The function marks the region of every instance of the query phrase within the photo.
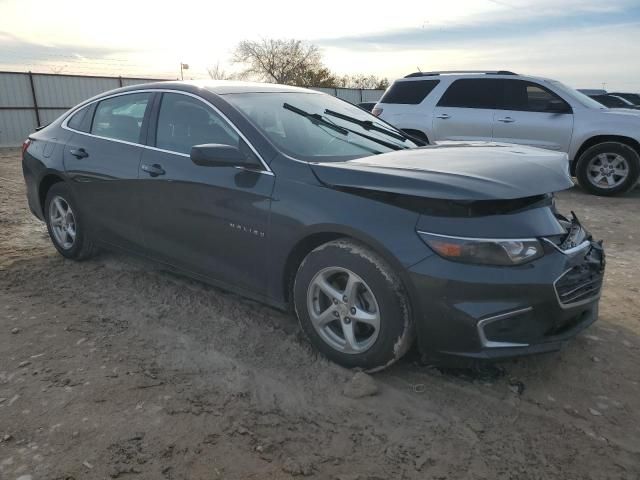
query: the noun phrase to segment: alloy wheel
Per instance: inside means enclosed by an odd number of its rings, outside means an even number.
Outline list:
[[[626,158],[616,153],[601,153],[591,159],[587,167],[587,175],[590,182],[599,189],[611,189],[617,187],[626,181],[629,174],[629,165]]]
[[[66,250],[73,248],[76,238],[76,222],[74,214],[68,202],[62,196],[54,196],[50,203],[49,210],[49,219],[52,232],[57,244],[62,248]]]
[[[375,342],[378,337],[380,328],[380,312],[376,298],[369,286],[361,277],[346,268],[338,267],[330,267],[322,270],[315,275],[310,284],[307,293],[307,306],[312,325],[323,341],[336,350],[348,354],[359,354],[368,350]]]

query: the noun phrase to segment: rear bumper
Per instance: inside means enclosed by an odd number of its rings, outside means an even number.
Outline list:
[[[538,260],[518,267],[495,267],[455,263],[434,255],[413,266],[409,271],[415,298],[413,302],[419,346],[425,362],[452,366],[463,365],[476,360],[497,360],[558,350],[573,337],[596,321],[604,266],[604,254],[598,244],[592,243],[567,255],[559,251],[551,251]]]

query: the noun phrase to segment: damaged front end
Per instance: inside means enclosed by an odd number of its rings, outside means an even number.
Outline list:
[[[566,235],[561,235],[546,237],[543,240],[571,259],[565,272],[554,282],[554,286],[559,304],[564,308],[570,308],[574,306],[590,302],[599,298],[603,283],[603,279],[606,262],[602,239],[596,242],[582,225],[573,211],[572,218],[568,219],[560,214],[556,214],[560,222],[567,231]]]
[[[605,264],[602,242],[595,241],[573,213],[569,219],[557,212],[553,193],[574,186],[567,172],[565,155],[517,146],[474,146],[439,149],[417,149],[335,164],[311,166],[316,178],[327,187],[416,213],[415,233],[425,245],[425,259],[406,267],[408,277],[407,288],[411,300],[419,347],[425,362],[452,366],[480,360],[493,360],[557,350],[567,341],[596,320]]]
[[[412,280],[418,291],[429,292],[429,296],[418,299],[421,319],[417,324],[420,347],[428,363],[465,364],[470,361],[499,359],[558,350],[570,339],[597,319],[605,265],[605,256],[601,241],[595,241],[573,213],[570,219],[557,213],[551,196],[543,200],[505,214],[439,218],[441,222],[435,222],[436,216],[421,215],[418,224],[418,234],[423,234],[427,228],[458,233],[439,236],[453,238],[459,245],[461,237],[465,241],[504,242],[518,255],[523,250],[534,253],[528,258],[508,264],[494,255],[491,262],[455,261],[435,249],[433,255],[410,268]],[[460,250],[454,241],[446,253],[457,255]],[[543,251],[532,250],[538,244]]]

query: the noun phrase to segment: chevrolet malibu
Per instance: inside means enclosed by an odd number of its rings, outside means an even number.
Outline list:
[[[324,355],[343,366],[378,370],[396,361],[416,342],[425,362],[453,365],[556,350],[597,318],[604,265],[604,251],[573,215],[567,218],[556,211],[552,193],[571,187],[566,155],[528,147],[503,144],[424,145],[359,108],[325,94],[288,86],[229,82],[164,82],[118,89],[87,100],[32,136],[23,145],[23,168],[30,210],[46,223],[54,247],[66,258],[83,261],[99,247],[122,250],[157,261],[170,269],[275,306],[294,311],[310,342]]]

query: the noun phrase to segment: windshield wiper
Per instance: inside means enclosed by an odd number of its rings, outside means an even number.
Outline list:
[[[283,107],[284,108],[309,119],[314,123],[323,125],[345,135],[347,135],[349,131],[348,129],[341,127],[323,118],[318,114],[312,114],[289,104],[284,102]]]
[[[356,124],[360,126],[365,129],[383,133],[393,138],[400,140],[404,142],[407,138],[401,134],[375,124],[369,120],[362,120],[354,117],[330,110],[331,109],[325,109],[324,113],[327,115],[333,116]]]
[[[397,145],[357,131],[344,127],[339,126],[332,122],[325,119],[319,114],[314,114],[310,113],[284,102],[283,107],[284,108],[304,117],[316,124],[325,126],[345,135],[352,133],[384,146],[393,150],[398,150],[408,148],[408,147]]]

